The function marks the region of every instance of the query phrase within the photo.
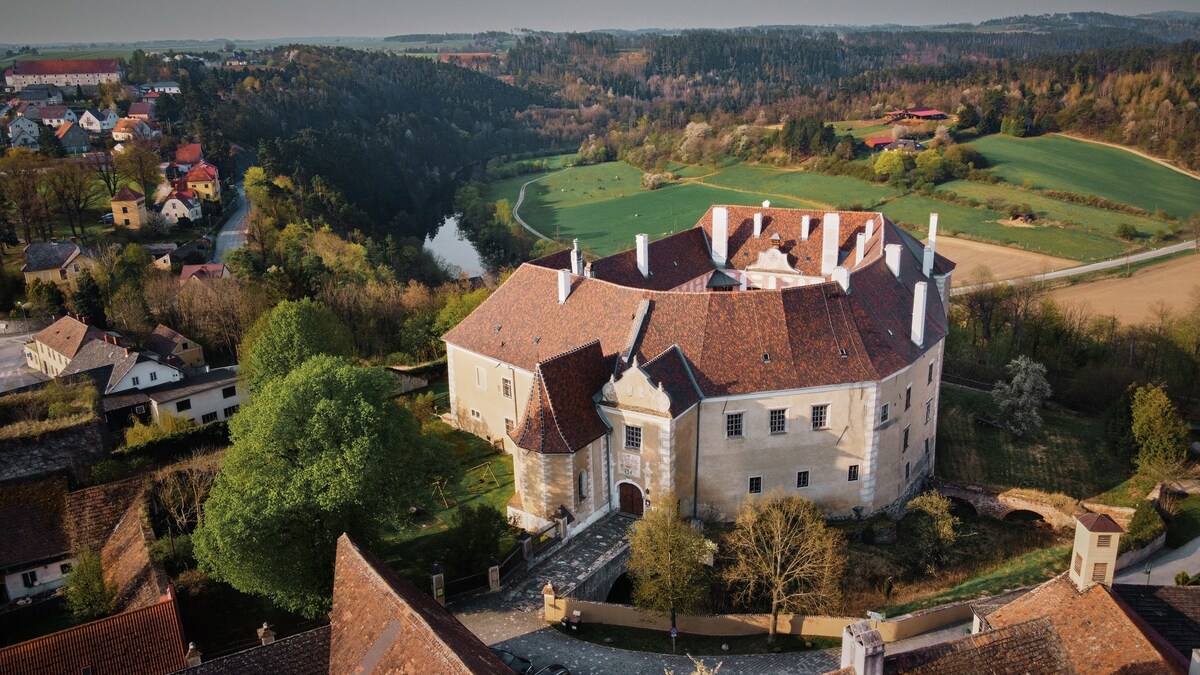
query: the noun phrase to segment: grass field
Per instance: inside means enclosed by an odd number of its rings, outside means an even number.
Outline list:
[[[850,120],[834,122],[831,123],[834,128],[836,133],[840,136],[848,133],[856,138],[863,139],[870,137],[883,136],[887,136],[891,134],[891,125],[879,122],[874,119],[869,120]]]
[[[1118,226],[1124,223],[1134,226],[1141,234],[1148,235],[1167,230],[1171,224],[1166,221],[1144,216],[1138,216],[1059,200],[1003,183],[991,184],[961,180],[940,185],[939,189],[953,192],[961,196],[983,201],[998,199],[1013,205],[1028,204],[1041,220],[1047,219],[1115,236]]]
[[[1007,181],[1018,184],[1031,181],[1034,187],[1061,190],[1090,195],[1097,195],[1115,201],[1131,204],[1152,212],[1162,209],[1178,218],[1186,218],[1192,213],[1200,212],[1200,181],[1123,150],[1102,146],[1060,136],[1050,136],[1022,139],[1001,135],[990,135],[974,141],[972,145],[986,156],[994,166],[996,175]]]
[[[1104,446],[1102,425],[1095,420],[1048,410],[1041,411],[1044,427],[1030,439],[1019,439],[1002,430],[983,426],[972,421],[975,413],[992,417],[992,402],[989,394],[943,386],[938,423],[937,473],[940,477],[954,483],[977,484],[999,492],[1009,488],[1031,488],[1051,493],[1064,493],[1076,499],[1085,499],[1111,489],[1131,473]]]
[[[1008,215],[982,208],[973,208],[910,194],[883,205],[882,212],[894,222],[905,224],[922,236],[926,230],[930,212],[939,213],[940,228],[949,235],[956,231],[974,239],[1016,247],[1044,254],[1080,261],[1103,260],[1117,256],[1125,251],[1126,246],[1118,240],[1097,232],[1046,226],[1010,227],[998,223]]]
[[[800,171],[787,171],[764,167],[739,164],[702,179],[705,184],[744,191],[770,198],[799,198],[831,207],[842,205],[857,204],[867,210],[885,199],[894,197],[898,194],[896,190],[885,185],[870,183],[850,177],[826,175]]]

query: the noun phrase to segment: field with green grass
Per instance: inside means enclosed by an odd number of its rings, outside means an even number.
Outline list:
[[[859,205],[866,210],[884,200],[898,195],[897,190],[886,185],[870,183],[852,177],[827,175],[795,170],[781,170],[768,167],[738,164],[701,179],[704,184],[744,191],[770,199],[791,199],[800,198],[830,208],[842,205]]]
[[[990,394],[943,386],[938,419],[937,472],[939,477],[954,483],[979,485],[998,491],[1014,488],[1030,488],[1050,493],[1063,493],[1077,499],[1085,499],[1109,490],[1129,476],[1131,468],[1125,466],[1105,448],[1102,425],[1099,421],[1050,410],[1041,411],[1044,422],[1043,428],[1030,438],[1017,438],[1003,430],[975,423],[973,416],[994,417]]]
[[[987,157],[997,176],[1011,183],[1020,184],[1031,181],[1034,187],[1100,196],[1110,200],[1134,205],[1151,212],[1162,209],[1176,217],[1185,219],[1192,213],[1200,212],[1200,181],[1123,150],[1098,145],[1060,136],[1047,136],[1023,139],[1002,135],[990,135],[972,142],[973,146]]]
[[[1035,223],[1032,227],[1012,227],[1003,225],[998,222],[1008,216],[985,208],[973,208],[910,194],[885,204],[879,209],[891,220],[905,225],[923,238],[931,212],[939,213],[941,232],[950,235],[960,233],[977,240],[1020,248],[1031,251],[1081,261],[1092,261],[1108,259],[1122,254],[1128,246],[1112,237],[1098,232],[1058,227],[1039,226]]]
[[[875,120],[846,120],[831,123],[835,130],[836,134],[840,136],[848,133],[854,137],[860,139],[879,136],[887,136],[891,134],[891,125],[884,123],[879,123]]]

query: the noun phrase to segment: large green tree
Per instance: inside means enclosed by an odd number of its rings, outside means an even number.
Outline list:
[[[283,301],[258,319],[243,343],[241,351],[243,372],[252,391],[262,388],[266,382],[283,377],[310,358],[320,354],[346,356],[350,354],[351,339],[335,313],[322,303],[305,298],[298,301]]]
[[[782,612],[826,613],[835,607],[840,596],[840,581],[846,561],[841,533],[827,526],[821,511],[810,500],[780,492],[773,492],[760,499],[748,498],[738,507],[734,528],[726,542],[733,562],[724,570],[741,603],[752,607],[763,601],[769,601],[771,619],[768,634],[768,644],[776,640],[778,615]]]
[[[281,606],[316,619],[330,609],[336,539],[345,532],[369,547],[405,517],[408,507],[427,501],[433,479],[454,473],[443,443],[422,435],[414,417],[393,400],[394,381],[383,371],[358,367],[336,357],[316,356],[284,377],[268,381],[230,422],[232,443],[193,538],[196,556],[202,568],[241,591],[267,596]]]
[[[657,502],[631,530],[629,535],[630,551],[628,570],[633,580],[633,600],[636,607],[670,616],[672,628],[676,626],[676,613],[697,611],[708,593],[708,577],[705,561],[714,551],[714,546],[704,538],[702,532],[692,527],[682,519],[677,500],[672,494],[659,495]]]
[[[1186,460],[1187,454],[1188,427],[1163,389],[1156,385],[1150,384],[1138,388],[1134,393],[1132,405],[1132,431],[1139,448],[1136,461],[1139,473],[1150,476],[1158,480],[1170,480],[1178,477]]]

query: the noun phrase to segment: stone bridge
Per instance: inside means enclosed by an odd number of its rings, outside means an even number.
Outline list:
[[[1002,520],[1011,520],[1021,518],[1040,518],[1055,528],[1073,527],[1075,511],[1067,512],[1056,506],[1010,491],[998,494],[976,486],[962,486],[944,483],[940,483],[935,486],[938,492],[953,500],[971,505],[978,514]]]

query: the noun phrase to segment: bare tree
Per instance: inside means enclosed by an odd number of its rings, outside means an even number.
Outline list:
[[[49,239],[47,216],[48,209],[43,171],[47,163],[46,159],[34,153],[27,148],[13,148],[0,161],[0,192],[4,195],[12,221],[22,227],[25,244],[31,243],[35,229],[44,241]]]
[[[100,201],[100,187],[93,173],[82,164],[72,161],[63,161],[47,173],[48,186],[55,208],[67,221],[73,236],[79,236],[83,230],[83,220],[86,212],[96,207]]]
[[[827,526],[819,509],[810,500],[776,491],[760,499],[747,498],[738,508],[734,528],[726,542],[733,562],[726,568],[725,577],[736,590],[736,595],[743,604],[753,604],[763,598],[769,599],[771,618],[767,643],[774,643],[779,614],[783,612],[821,613],[833,610],[840,598],[840,582],[846,559],[841,534]]]
[[[204,504],[220,470],[222,454],[218,452],[197,452],[187,459],[159,470],[155,476],[151,493],[157,505],[168,518],[170,531],[175,536],[186,534],[199,522]]]
[[[136,139],[127,145],[121,153],[117,154],[113,161],[117,174],[125,180],[136,184],[140,187],[148,202],[152,201],[155,193],[161,181],[161,175],[159,171],[160,157],[157,149],[149,139]]]
[[[107,194],[111,196],[119,190],[120,178],[117,172],[111,156],[104,153],[93,153],[88,155],[87,162],[88,167],[100,182]]]

